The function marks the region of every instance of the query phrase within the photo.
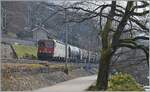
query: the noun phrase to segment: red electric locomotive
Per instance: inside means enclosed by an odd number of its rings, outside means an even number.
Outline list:
[[[38,51],[37,55],[39,60],[45,60],[49,59],[49,60],[53,58],[54,50],[54,42],[51,40],[42,40],[38,41]]]

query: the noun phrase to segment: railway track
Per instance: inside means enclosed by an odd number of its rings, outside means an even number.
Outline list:
[[[1,62],[4,63],[21,63],[32,64],[36,64],[44,62],[48,62],[46,61],[35,60],[23,59],[1,59]]]
[[[47,61],[35,60],[21,59],[1,59],[1,62],[4,63],[13,63],[26,64],[65,64],[66,62],[58,61]],[[98,64],[92,63],[88,62],[90,63],[80,62],[67,62],[67,63],[68,65],[72,65],[81,67],[82,65],[82,67],[87,66],[88,67],[89,66],[93,66],[98,67]]]

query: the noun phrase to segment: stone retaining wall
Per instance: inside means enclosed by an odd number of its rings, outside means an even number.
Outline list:
[[[3,44],[2,42],[1,46],[0,50],[1,48],[1,58],[3,59],[4,58],[11,59],[16,57],[14,52],[10,44]]]

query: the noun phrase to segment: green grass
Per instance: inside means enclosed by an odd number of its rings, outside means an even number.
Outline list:
[[[12,45],[16,53],[19,58],[27,56],[29,56],[37,58],[37,47],[32,46],[18,45]]]

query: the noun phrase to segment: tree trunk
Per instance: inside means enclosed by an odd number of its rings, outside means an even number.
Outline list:
[[[110,60],[112,55],[111,50],[111,46],[109,37],[109,33],[112,25],[112,19],[107,19],[107,21],[101,33],[102,43],[102,48],[100,61],[97,80],[96,85],[97,90],[106,90],[108,86],[108,80],[109,72],[109,68]],[[111,9],[108,16],[112,18],[114,17],[114,13],[116,6],[116,1],[112,1]]]
[[[100,62],[99,66],[99,70],[97,79],[96,86],[97,90],[106,90],[108,86],[109,69],[109,65],[111,60],[111,58],[113,54],[116,50],[116,45],[118,45],[120,36],[121,36],[122,31],[124,28],[126,24],[128,19],[131,16],[129,15],[131,8],[132,10],[133,1],[129,1],[127,4],[126,11],[125,9],[125,14],[122,19],[118,26],[116,31],[114,35],[113,34],[112,44],[111,44],[109,39],[108,38],[109,30],[111,29],[112,21],[111,19],[107,19],[107,21],[102,32],[102,36],[101,34],[102,40],[102,49]],[[117,3],[113,2],[112,1],[112,5],[111,10],[109,14],[109,15],[112,19],[114,17],[115,5]],[[110,49],[113,48],[113,51]]]
[[[102,51],[102,52],[105,52],[101,54],[101,58],[100,61],[101,61],[99,65],[99,70],[97,79],[96,84],[96,88],[99,90],[106,90],[108,86],[108,82],[109,72],[109,68],[111,56],[110,52],[111,54],[111,51],[107,49]]]

